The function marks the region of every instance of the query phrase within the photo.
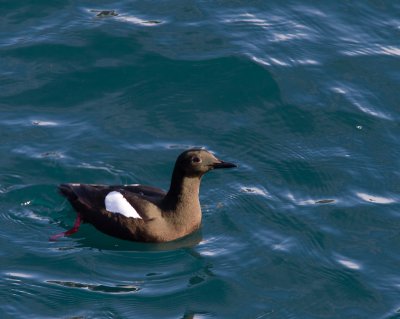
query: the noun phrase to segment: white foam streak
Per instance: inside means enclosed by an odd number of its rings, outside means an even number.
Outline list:
[[[258,187],[243,187],[245,186],[241,187],[241,191],[247,193],[253,194],[255,195],[259,195],[267,197],[271,197],[270,196],[267,191],[264,190]]]
[[[331,88],[332,91],[339,94],[343,95],[347,99],[356,107],[361,111],[369,115],[383,119],[390,120],[391,118],[390,116],[382,112],[381,112],[374,110],[372,106],[367,106],[368,102],[366,102],[362,95],[355,89],[348,87],[349,88],[345,88],[338,86],[336,86]]]
[[[252,56],[251,59],[256,62],[263,65],[268,66],[272,65],[268,62],[262,59]]]
[[[347,268],[354,270],[358,270],[361,269],[361,266],[355,262],[347,259],[338,259],[337,261],[341,264]]]
[[[14,272],[8,272],[4,274],[10,277],[23,278],[25,279],[26,278],[31,278],[34,276],[29,274],[24,273]]]
[[[261,19],[250,13],[245,13],[244,14],[240,14],[237,18],[233,18],[225,19],[224,22],[231,23],[247,23],[258,26],[263,27],[271,27],[272,25],[264,19]]]
[[[383,113],[372,110],[371,109],[361,105],[362,104],[356,103],[358,102],[353,102],[361,111],[372,116],[384,119],[390,119],[387,115],[383,114]]]
[[[47,121],[36,120],[32,121],[33,126],[34,125],[41,126],[55,126],[60,125],[56,122],[52,121]]]
[[[369,56],[376,55],[386,55],[395,57],[399,57],[400,55],[400,47],[396,46],[389,45],[389,46],[374,47],[366,48],[357,48],[353,50],[349,51],[343,51],[343,55],[344,54],[348,56],[360,56],[371,55]]]
[[[163,23],[161,21],[151,20],[145,20],[132,16],[118,16],[117,19],[121,21],[126,22],[133,24],[145,26],[155,26]]]
[[[259,64],[267,66],[276,65],[287,67],[291,65],[317,65],[321,64],[318,61],[310,59],[289,59],[290,63],[285,62],[276,58],[271,57],[265,58],[261,58],[254,56],[250,56],[251,59],[255,62]]]
[[[370,195],[365,193],[358,192],[356,195],[363,200],[367,202],[372,202],[380,204],[390,204],[395,202],[396,201],[392,199],[379,196]]]
[[[289,66],[289,64],[278,59],[274,58],[270,58],[270,59],[274,64],[282,66]]]

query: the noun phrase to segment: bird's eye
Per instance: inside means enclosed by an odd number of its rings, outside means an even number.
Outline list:
[[[192,160],[193,163],[201,163],[201,159],[198,157],[193,157]]]

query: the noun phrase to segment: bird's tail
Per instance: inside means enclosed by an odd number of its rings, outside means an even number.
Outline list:
[[[73,186],[70,184],[61,184],[57,186],[60,193],[61,194],[67,198],[67,199],[71,200],[75,200],[77,197],[77,196],[74,191]]]

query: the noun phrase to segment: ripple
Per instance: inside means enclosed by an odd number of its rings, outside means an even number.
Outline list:
[[[15,215],[21,217],[30,218],[28,219],[39,221],[45,223],[47,223],[51,220],[47,217],[44,217],[34,212],[33,210],[29,209],[23,209],[23,210],[16,212]],[[26,203],[23,203],[24,206],[26,206]]]
[[[332,199],[319,199],[321,200],[316,200],[315,203],[318,204],[327,204],[336,202],[336,200]]]
[[[206,146],[202,145],[196,145],[188,143],[187,144],[183,143],[163,142],[158,142],[157,140],[157,142],[145,144],[143,143],[131,144],[127,144],[123,145],[128,149],[137,150],[158,150],[162,149],[171,150],[177,149],[178,150],[185,150],[191,148],[199,147],[201,148],[205,148],[209,150]]]
[[[82,10],[84,10],[89,13],[91,14],[95,13],[95,18],[100,19],[112,19],[116,21],[125,22],[132,24],[144,26],[155,26],[160,25],[165,23],[167,21],[158,20],[154,19],[148,20],[140,18],[136,16],[127,14],[122,11],[109,10],[91,9],[86,8]]]
[[[314,206],[317,204],[325,204],[340,203],[341,201],[337,199],[332,199],[328,198],[324,199],[301,199],[291,193],[287,193],[286,195],[289,200],[297,205],[302,206]]]
[[[11,151],[17,154],[22,154],[28,156],[26,157],[34,158],[38,158],[36,159],[43,158],[64,159],[68,157],[64,154],[64,151],[44,151],[46,152],[39,151],[39,148],[35,148],[30,146],[22,146],[14,149]]]
[[[266,246],[270,247],[272,250],[285,252],[289,252],[299,247],[296,239],[292,237],[288,237],[287,235],[278,233],[270,230],[260,230],[255,236],[259,242]]]
[[[75,167],[79,168],[83,168],[89,170],[98,170],[107,172],[111,174],[112,175],[117,175],[122,173],[125,171],[116,168],[112,165],[107,163],[99,162],[101,163],[93,163],[81,162],[83,163],[75,164]]]
[[[272,41],[282,42],[285,41],[289,41],[295,39],[299,39],[306,38],[309,36],[305,33],[289,34],[284,34],[274,33],[273,35],[273,39]]]
[[[292,61],[293,65],[320,65],[321,63],[316,60],[307,58],[305,59],[289,59]]]
[[[227,17],[221,20],[226,23],[248,23],[264,27],[271,26],[271,24],[266,21],[266,20],[262,18],[257,18],[256,14],[252,14],[247,12],[248,13],[240,13],[231,17]]]
[[[122,16],[122,15],[117,18],[117,19],[121,21],[144,26],[157,26],[165,23],[165,21],[155,20],[147,20],[141,19],[137,17],[133,16]]]
[[[217,245],[218,241],[219,243],[219,238],[215,237],[211,237],[204,240],[199,244],[199,250],[201,254],[201,255],[208,256],[220,256],[227,255],[231,252],[230,251],[227,247],[222,247]]]
[[[361,47],[350,50],[345,51],[347,50],[342,51],[343,54],[349,56],[364,56],[383,55],[395,57],[399,57],[400,55],[400,47],[398,46],[380,46],[376,45],[378,46],[368,47]]]
[[[88,284],[76,282],[68,281],[50,280],[45,281],[48,283],[70,288],[75,288],[87,290],[95,292],[110,294],[125,294],[136,293],[141,289],[137,286],[133,285],[116,285],[114,286],[98,284]]]
[[[262,65],[269,66],[271,65],[271,63],[264,59],[254,56],[250,56],[251,59],[257,63]]]
[[[370,105],[370,101],[374,94],[365,90],[365,89],[354,87],[351,83],[346,83],[346,86],[340,85],[332,86],[331,89],[334,92],[340,94],[344,96],[355,106],[361,111],[371,116],[389,120],[393,120],[393,118],[382,110],[378,110],[376,106]]]
[[[307,58],[300,58],[296,59],[292,58],[288,58],[287,62],[281,60],[277,58],[271,57],[259,57],[251,55],[249,55],[251,60],[252,60],[257,63],[264,66],[270,66],[275,65],[285,67],[289,67],[299,65],[304,65],[302,66],[311,65],[321,65],[319,64],[321,63],[316,60]]]

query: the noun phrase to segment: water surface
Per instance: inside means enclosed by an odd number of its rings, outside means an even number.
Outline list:
[[[72,1],[3,2],[0,24],[0,221],[1,267],[0,312],[2,318],[391,318],[400,318],[399,234],[400,120],[399,104],[400,6],[396,1],[380,1],[316,3],[312,1],[185,1],[116,1]],[[212,172],[203,178],[201,193],[204,223],[200,232],[170,244],[145,244],[122,241],[97,232],[91,225],[83,225],[76,235],[51,243],[48,237],[73,225],[74,211],[56,191],[56,185],[63,182],[108,183],[142,183],[167,189],[174,161],[179,153],[192,146],[206,147],[225,160],[239,164],[238,170]],[[98,17],[92,10],[116,10],[118,16]]]

